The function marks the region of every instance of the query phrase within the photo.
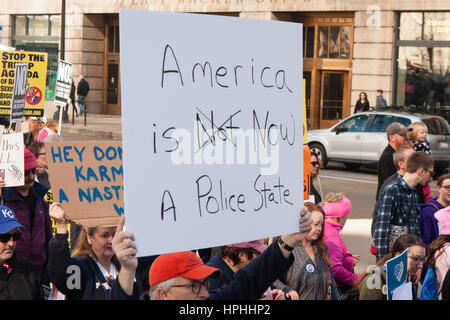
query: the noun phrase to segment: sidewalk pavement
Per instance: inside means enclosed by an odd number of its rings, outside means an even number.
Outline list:
[[[99,114],[87,113],[86,122],[86,127],[84,124],[84,116],[76,117],[73,126],[72,123],[72,107],[70,106],[68,111],[69,117],[69,123],[62,123],[61,135],[67,134],[74,135],[81,135],[97,137],[100,139],[122,140],[122,117],[120,116]],[[45,111],[45,115],[48,120],[53,120],[53,115],[57,110],[57,108],[53,101],[46,101],[44,109]],[[58,122],[59,118],[53,121]]]

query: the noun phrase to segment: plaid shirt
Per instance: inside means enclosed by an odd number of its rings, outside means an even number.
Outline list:
[[[421,237],[420,226],[420,209],[418,193],[415,188],[411,188],[407,185],[402,176],[398,176],[397,179],[385,187],[382,191],[378,205],[378,212],[375,229],[373,236],[378,260],[389,252],[389,236],[391,225],[408,226],[408,233]]]

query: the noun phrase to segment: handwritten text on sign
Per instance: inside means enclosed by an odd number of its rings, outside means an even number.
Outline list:
[[[24,152],[23,133],[21,132],[19,133],[5,134],[1,136],[0,153],[0,178],[4,180],[7,187],[18,186],[24,186]]]
[[[122,83],[122,105],[126,219],[127,229],[134,232],[140,255],[154,254],[216,246],[263,238],[297,231],[302,201],[302,94],[301,43],[302,29],[300,24],[198,15],[124,10],[120,12]],[[144,116],[147,126],[141,126]],[[159,30],[150,33],[143,30]]]
[[[84,141],[82,142],[54,142],[46,143],[46,150],[49,169],[49,175],[52,187],[54,200],[62,204],[70,219],[85,226],[108,225],[116,225],[119,217],[123,212],[123,182],[122,149],[121,142],[115,141]]]
[[[10,115],[10,108],[13,91],[15,72],[15,64],[19,62],[22,63],[27,63],[27,80],[26,103],[24,112],[24,116],[42,116],[44,113],[44,108],[47,68],[48,54],[44,52],[8,51],[0,51],[0,84],[1,88],[0,97],[0,114],[6,115]]]

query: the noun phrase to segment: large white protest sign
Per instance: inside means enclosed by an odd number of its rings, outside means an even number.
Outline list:
[[[302,24],[203,15],[123,10],[119,14],[120,26],[123,137],[124,203],[127,230],[135,234],[139,256],[216,246],[264,238],[298,231],[299,214],[303,204],[302,165]]]
[[[23,132],[18,132],[20,133],[3,134],[1,138],[0,151],[0,178],[6,181],[5,182],[7,187],[14,186],[20,186],[24,185],[24,153]]]

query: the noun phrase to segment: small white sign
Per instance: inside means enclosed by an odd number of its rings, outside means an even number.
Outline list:
[[[1,179],[5,180],[6,187],[19,186],[24,185],[24,153],[23,132],[18,132],[20,133],[3,134],[1,141],[0,148],[0,175]]]

